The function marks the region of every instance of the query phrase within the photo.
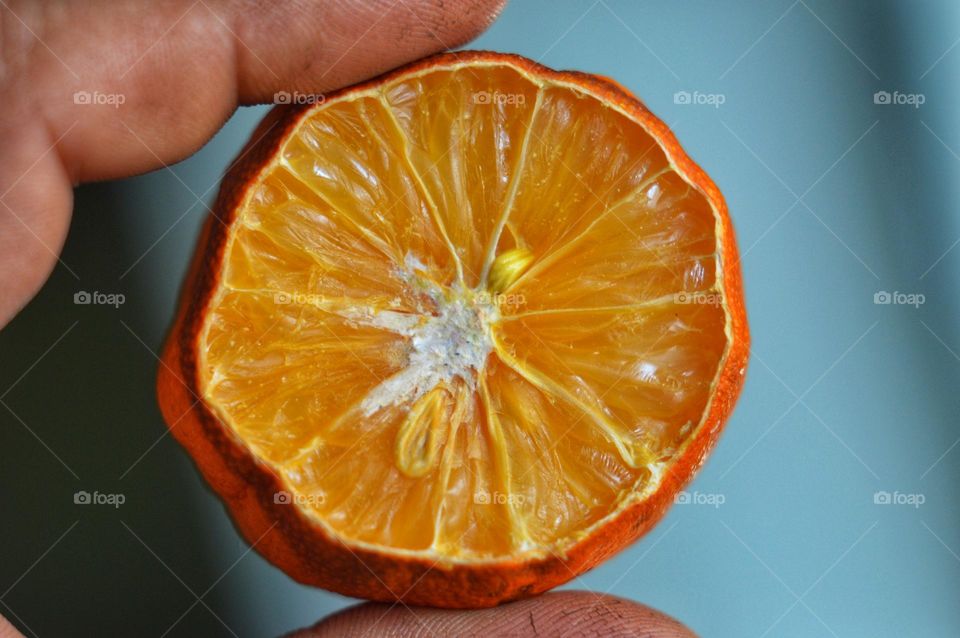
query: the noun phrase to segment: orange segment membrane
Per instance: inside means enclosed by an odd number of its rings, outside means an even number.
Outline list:
[[[451,560],[485,560],[563,552],[601,520],[651,491],[704,417],[727,344],[727,312],[718,275],[717,216],[705,197],[674,168],[660,145],[638,122],[573,85],[530,77],[510,65],[424,71],[317,106],[309,111],[252,188],[230,232],[223,272],[201,332],[201,387],[205,399],[234,434],[287,485],[304,511],[331,534],[345,541]]]

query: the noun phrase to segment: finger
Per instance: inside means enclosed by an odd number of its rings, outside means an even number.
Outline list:
[[[0,131],[0,210],[0,327],[4,326],[36,292],[57,262],[68,228],[73,198],[70,181],[52,139],[42,126],[32,125]]]
[[[425,55],[467,41],[487,27],[500,8],[503,0],[336,0],[324,2],[257,2],[250,0],[182,0],[160,3],[127,0],[96,4],[72,3],[59,12],[40,13],[46,48],[36,48],[43,71],[27,83],[54,136],[76,125],[58,146],[71,175],[81,181],[128,175],[181,159],[196,150],[222,125],[238,103],[270,102],[277,91],[322,92],[357,81]]]
[[[39,288],[55,264],[70,222],[71,183],[131,175],[172,163],[190,155],[210,138],[239,104],[270,101],[277,91],[321,93],[473,38],[493,20],[505,0],[332,0],[325,2],[260,2],[253,0],[174,0],[156,3],[145,0],[117,0],[107,3],[6,1],[0,7],[0,96],[5,102],[0,121],[0,247],[0,326],[4,325]]]
[[[356,637],[374,635],[388,637],[431,636],[514,636],[519,638],[529,636],[580,636],[584,637],[641,636],[648,638],[696,638],[695,634],[673,618],[641,604],[612,596],[585,592],[563,591],[487,609],[466,611],[408,607],[397,605],[367,603],[341,612],[310,628],[293,633],[288,638]]]
[[[23,638],[23,635],[8,621],[4,617],[0,616],[0,638]]]

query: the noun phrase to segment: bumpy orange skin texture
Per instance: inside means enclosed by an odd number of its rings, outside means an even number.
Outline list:
[[[463,608],[486,607],[540,593],[574,578],[630,544],[651,529],[706,459],[731,412],[743,382],[749,347],[738,257],[726,205],[716,185],[686,155],[669,129],[624,89],[605,79],[577,72],[556,72],[517,56],[486,52],[459,52],[431,57],[361,85],[344,89],[327,99],[365,89],[403,74],[459,63],[501,61],[538,77],[575,83],[607,102],[619,106],[655,136],[677,169],[707,198],[719,216],[725,241],[719,247],[730,341],[708,411],[695,435],[667,468],[658,489],[648,498],[630,505],[560,556],[473,564],[463,563],[444,564],[418,557],[384,553],[349,546],[325,532],[296,507],[273,502],[276,492],[286,489],[274,472],[252,456],[247,447],[214,414],[201,398],[198,364],[199,338],[208,304],[218,285],[229,228],[252,185],[311,105],[278,106],[260,125],[240,159],[225,177],[212,215],[205,225],[183,290],[179,312],[164,349],[157,382],[160,408],[173,436],[188,450],[206,480],[223,500],[242,534],[261,554],[298,581],[354,597],[440,607]]]

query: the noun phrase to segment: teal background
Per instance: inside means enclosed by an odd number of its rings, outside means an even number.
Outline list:
[[[960,636],[960,514],[956,489],[960,473],[960,323],[958,317],[960,118],[960,7],[954,2],[787,0],[753,1],[516,1],[473,47],[516,52],[556,68],[574,68],[611,76],[635,92],[673,129],[689,153],[710,173],[727,197],[741,246],[753,355],[741,400],[715,452],[690,488],[692,504],[677,505],[650,535],[568,586],[625,596],[665,610],[705,636]],[[39,296],[0,335],[0,530],[0,610],[29,635],[159,635],[270,636],[305,625],[355,601],[296,584],[246,547],[182,450],[166,434],[152,394],[159,350],[198,229],[223,171],[267,109],[242,109],[204,150],[177,166],[132,179],[81,187],[63,261]],[[72,304],[77,290],[124,293],[120,309]],[[76,490],[125,494],[120,508],[74,506]],[[922,107],[873,103],[876,91],[924,95]],[[925,295],[921,306],[874,304],[878,291]],[[722,106],[674,103],[678,91],[724,96]],[[886,492],[921,505],[875,503],[876,492]]]

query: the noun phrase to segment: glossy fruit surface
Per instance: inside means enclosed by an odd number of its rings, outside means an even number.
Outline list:
[[[158,391],[165,418],[255,548],[298,580],[353,596],[448,607],[486,606],[547,590],[592,567],[651,528],[703,461],[731,410],[742,383],[749,348],[737,254],[726,206],[714,184],[683,152],[669,130],[622,88],[596,76],[550,70],[517,56],[483,52],[443,54],[329,96],[318,104],[276,108],[226,179],[198,250],[161,366]]]

